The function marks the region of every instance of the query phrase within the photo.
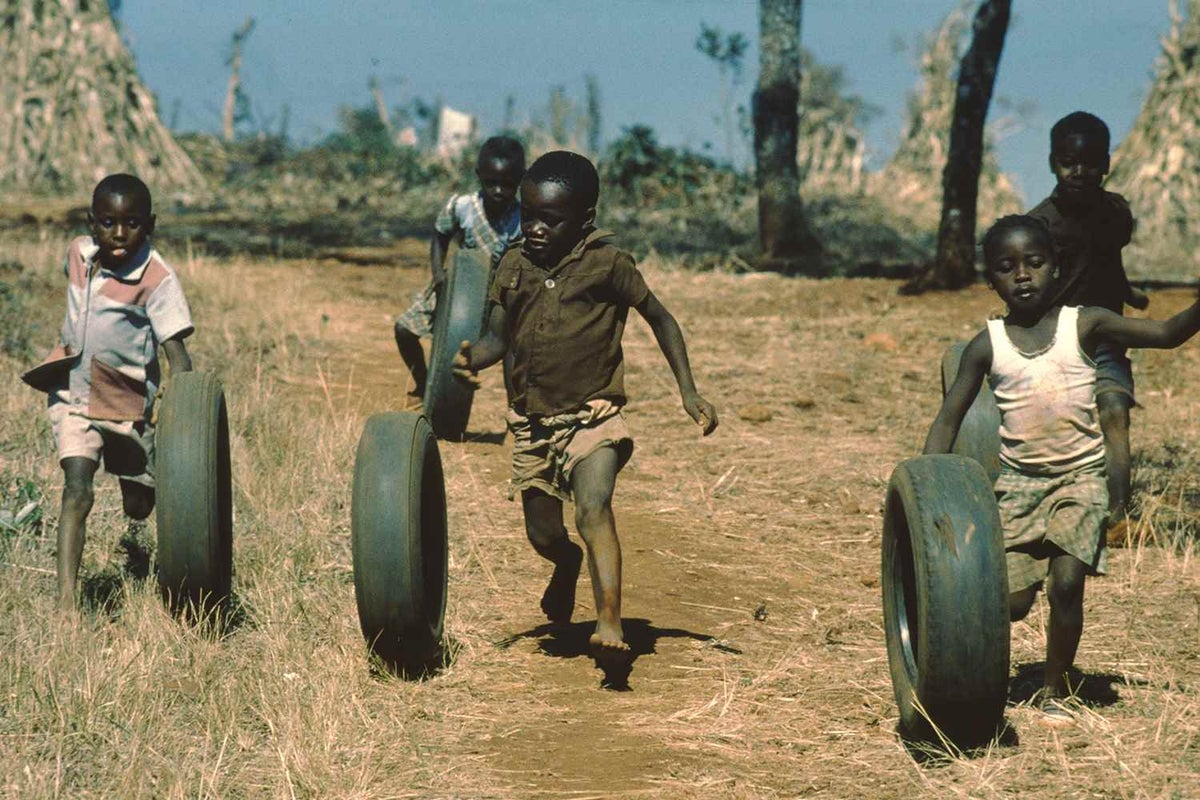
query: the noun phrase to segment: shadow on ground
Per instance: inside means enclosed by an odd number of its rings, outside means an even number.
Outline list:
[[[601,687],[617,691],[630,691],[629,679],[637,659],[642,656],[655,654],[659,639],[689,639],[707,643],[723,652],[741,654],[740,650],[709,635],[676,628],[658,628],[646,619],[622,619],[625,640],[630,649],[628,657],[613,663],[611,659],[604,659],[610,663],[597,662],[596,667],[602,671]],[[593,657],[588,640],[595,628],[595,622],[574,622],[564,626],[547,623],[506,637],[496,643],[496,647],[507,648],[521,640],[536,639],[539,652],[558,658]]]

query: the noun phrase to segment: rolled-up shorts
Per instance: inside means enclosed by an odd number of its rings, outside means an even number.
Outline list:
[[[54,399],[49,405],[48,412],[56,443],[60,462],[66,458],[77,457],[86,458],[98,464],[103,460],[104,470],[122,479],[154,488],[154,427],[145,421],[120,421],[96,420],[71,412],[71,405]]]
[[[1020,591],[1043,581],[1049,573],[1050,558],[1064,552],[1086,564],[1090,575],[1106,574],[1107,552],[1103,530],[1108,511],[1108,493],[1103,465],[1054,476],[1029,475],[1004,468],[996,481],[995,490],[1004,534],[1009,587],[1010,592]]]
[[[434,312],[436,307],[437,297],[434,285],[431,281],[424,289],[415,293],[411,305],[401,314],[396,317],[394,321],[396,325],[409,331],[417,337],[429,337],[432,333]]]
[[[509,500],[525,489],[538,489],[561,500],[571,500],[571,474],[579,463],[602,447],[614,447],[619,457],[618,469],[623,468],[632,455],[634,443],[619,407],[607,401],[593,401],[576,412],[543,417],[528,417],[510,408],[507,414],[507,424],[514,437],[512,477],[509,492]]]
[[[1098,346],[1093,359],[1096,365],[1096,381],[1094,393],[1097,396],[1109,392],[1117,392],[1128,396],[1131,405],[1136,405],[1136,401],[1131,363],[1124,348],[1104,343]]]

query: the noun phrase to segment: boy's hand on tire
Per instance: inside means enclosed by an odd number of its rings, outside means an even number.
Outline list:
[[[1131,286],[1128,304],[1135,309],[1140,310],[1145,310],[1148,306],[1150,302],[1149,296],[1144,292]]]
[[[481,383],[478,373],[470,368],[470,341],[462,341],[452,362],[451,369],[452,374],[458,379],[466,382],[477,388]]]

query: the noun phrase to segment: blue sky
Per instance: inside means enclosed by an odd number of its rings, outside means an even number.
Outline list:
[[[249,14],[258,22],[245,50],[244,86],[257,113],[277,120],[284,104],[290,107],[292,135],[309,141],[335,128],[338,106],[369,104],[368,77],[376,74],[390,105],[417,96],[478,114],[483,133],[502,124],[506,96],[515,96],[518,118],[544,107],[553,85],[582,100],[584,73],[597,75],[603,98],[604,135],[608,141],[634,122],[650,124],[665,143],[724,149],[719,126],[718,74],[714,65],[693,49],[702,22],[745,34],[752,42],[737,100],[747,103],[757,69],[757,5],[749,0],[345,0],[335,3],[312,0],[124,0],[119,17],[144,79],[157,94],[164,119],[178,106],[178,128],[216,131],[228,74],[225,63],[230,35]],[[998,145],[1002,167],[1016,176],[1030,202],[1053,188],[1046,164],[1048,129],[1055,119],[1079,107],[1095,112],[1110,123],[1116,142],[1129,130],[1150,82],[1159,41],[1169,26],[1166,0],[1017,0],[998,79],[996,96],[1034,107],[1021,126]],[[822,62],[843,67],[851,90],[880,110],[866,128],[871,164],[881,165],[898,141],[906,94],[916,86],[915,51],[896,48],[936,26],[956,0],[810,0],[804,3],[803,43]]]

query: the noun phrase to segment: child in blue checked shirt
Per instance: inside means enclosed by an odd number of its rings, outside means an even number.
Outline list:
[[[88,516],[93,504],[93,478],[103,455],[105,470],[119,478],[125,514],[138,521],[147,518],[155,505],[152,408],[160,374],[157,350],[161,344],[173,372],[190,371],[191,361],[183,340],[194,331],[189,308],[177,275],[150,244],[155,222],[150,191],[140,179],[126,173],[106,176],[94,189],[89,217],[92,236],[77,237],[69,246],[64,268],[68,280],[67,307],[59,345],[44,363],[23,376],[27,383],[48,394],[48,408],[64,478],[57,546],[58,601],[61,608],[76,606],[76,585]]]
[[[520,209],[515,200],[518,186],[525,171],[525,157],[522,145],[513,138],[498,136],[485,141],[478,154],[476,172],[481,190],[471,195],[452,195],[436,218],[430,250],[431,283],[415,295],[412,305],[395,320],[394,335],[401,356],[412,375],[415,384],[408,396],[422,399],[428,372],[419,338],[431,335],[437,294],[445,280],[444,262],[449,244],[458,234],[462,236],[461,247],[468,249],[478,249],[485,254],[493,269],[506,249],[520,237]]]

